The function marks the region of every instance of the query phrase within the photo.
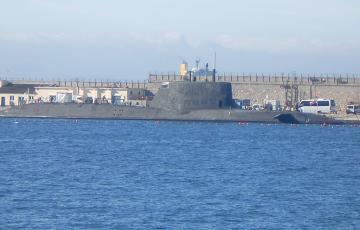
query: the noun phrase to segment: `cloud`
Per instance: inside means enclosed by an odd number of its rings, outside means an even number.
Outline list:
[[[0,41],[6,41],[22,43],[34,43],[39,44],[44,43],[89,44],[89,45],[98,44],[129,45],[142,46],[155,46],[188,47],[194,49],[199,48],[214,49],[214,46],[219,46],[224,49],[234,51],[285,53],[293,52],[302,53],[326,52],[331,51],[336,52],[360,50],[360,42],[357,40],[353,40],[346,38],[339,39],[327,38],[290,37],[288,36],[272,37],[260,36],[242,36],[227,34],[222,34],[211,36],[199,36],[192,34],[186,34],[176,31],[122,31],[118,30],[98,31],[11,31],[0,31]]]
[[[215,38],[214,42],[224,48],[233,50],[256,51],[274,52],[293,51],[303,52],[304,51],[316,51],[337,50],[356,49],[360,49],[360,43],[357,41],[351,40],[339,41],[341,40],[334,41],[330,40],[318,39],[314,38],[312,39],[293,37],[288,38],[284,37],[274,38],[260,37],[249,37],[235,36],[227,34],[221,34]]]
[[[40,42],[69,41],[80,40],[90,36],[83,34],[76,34],[74,37],[74,34],[67,33],[63,32],[0,32],[0,40],[3,40],[13,42],[36,42],[34,43]]]
[[[112,42],[116,44],[120,42],[125,43],[134,43],[142,45],[161,45],[163,44],[168,45],[175,44],[173,45],[179,44],[185,41],[184,35],[178,32],[172,31],[148,33],[144,32],[129,32],[109,31],[97,32],[93,31],[83,32],[80,31],[76,32],[73,31],[63,32],[2,32],[0,31],[0,40],[3,40],[13,42],[34,43],[51,42],[65,42],[63,43],[80,42],[95,43],[104,41],[105,42]]]
[[[181,33],[172,31],[167,31],[169,32],[150,33],[140,32],[134,32],[130,33],[130,36],[132,40],[138,42],[153,45],[170,44],[177,44],[183,41],[184,37]]]

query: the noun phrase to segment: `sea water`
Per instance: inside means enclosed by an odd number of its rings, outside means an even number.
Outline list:
[[[217,123],[92,120],[0,119],[0,229],[204,229],[360,229],[360,126],[284,125]]]

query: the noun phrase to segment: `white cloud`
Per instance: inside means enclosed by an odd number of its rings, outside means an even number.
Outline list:
[[[95,43],[103,41],[108,42],[126,42],[136,43],[142,45],[178,44],[184,41],[184,37],[181,33],[172,31],[164,32],[155,32],[151,33],[141,32],[129,32],[131,33],[117,31],[99,32],[90,31],[86,32],[80,32],[82,31],[74,32],[75,31],[67,32],[0,32],[0,40],[15,42],[27,42],[31,43],[52,42],[82,42]]]
[[[137,42],[154,45],[169,44],[176,44],[180,43],[183,39],[183,35],[181,33],[172,31],[167,31],[169,32],[150,33],[142,32],[134,32],[130,33],[130,36],[132,40]]]
[[[259,51],[274,52],[291,51],[295,51],[299,52],[306,51],[324,51],[329,49],[334,50],[356,49],[360,49],[360,42],[352,40],[344,41],[335,41],[320,39],[312,38],[314,39],[300,38],[295,37],[291,38],[281,37],[277,38],[257,37],[250,37],[234,36],[227,34],[221,34],[215,38],[215,43],[219,45],[224,48],[234,50]]]
[[[134,32],[120,31],[74,31],[58,32],[40,31],[14,32],[0,31],[0,40],[13,42],[34,43],[52,42],[61,43],[83,43],[94,44],[98,43],[119,44],[148,45],[154,45],[158,46],[165,45],[179,46],[185,44],[189,47],[193,48],[206,47],[213,47],[214,43],[224,49],[236,51],[265,52],[270,52],[274,53],[281,52],[320,52],[330,50],[334,51],[355,50],[360,50],[360,42],[356,40],[342,39],[338,39],[334,40],[321,38],[283,37],[247,36],[238,36],[227,34],[221,34],[213,37],[209,36],[205,37],[187,34],[186,35],[176,31],[164,31],[156,32],[138,31]]]
[[[0,40],[10,41],[17,42],[39,42],[60,41],[72,41],[76,40],[83,39],[88,36],[78,34],[74,36],[75,35],[63,32],[0,32]]]

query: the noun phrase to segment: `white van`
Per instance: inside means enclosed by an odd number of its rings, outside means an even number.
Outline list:
[[[298,110],[299,111],[305,113],[337,113],[335,102],[334,100],[330,99],[316,99],[312,100],[302,100],[299,105]]]
[[[348,106],[347,104],[346,113],[349,114],[359,114],[360,112],[360,105],[349,104]]]

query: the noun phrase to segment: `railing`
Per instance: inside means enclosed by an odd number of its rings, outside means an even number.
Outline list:
[[[147,81],[97,81],[96,80],[92,81],[83,81],[63,80],[59,80],[55,81],[55,80],[50,81],[46,80],[19,80],[16,79],[12,80],[6,80],[14,84],[30,84],[47,87],[64,87],[97,88],[145,88],[147,83]]]
[[[285,84],[314,85],[339,85],[360,86],[360,75],[351,74],[339,75],[308,75],[302,74],[298,75],[282,74],[250,74],[240,73],[232,74],[218,73],[215,78],[215,81],[220,82],[241,83],[264,84],[276,84],[280,85]],[[148,83],[159,83],[166,82],[183,81],[184,77],[174,73],[170,74],[149,74],[149,77],[147,81],[95,81],[73,81],[71,80],[45,81],[17,80],[8,80],[14,83],[36,84],[46,86],[69,87],[102,88],[146,88]],[[197,81],[212,81],[212,76],[197,77]]]
[[[101,81],[57,81],[55,86],[62,87],[71,87],[92,88],[145,88],[147,83],[146,81],[141,82],[139,81],[121,81],[117,82]]]
[[[317,76],[313,75],[303,75],[297,76],[281,74],[282,75],[248,74],[219,74],[214,78],[218,82],[243,83],[276,84],[293,83],[303,85],[320,85],[318,84],[327,85],[360,85],[360,75],[337,75],[339,76],[321,75]],[[149,83],[156,83],[178,81],[182,81],[183,78],[184,77],[176,74],[149,74]],[[197,77],[197,81],[211,81],[213,76],[201,77]]]

